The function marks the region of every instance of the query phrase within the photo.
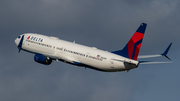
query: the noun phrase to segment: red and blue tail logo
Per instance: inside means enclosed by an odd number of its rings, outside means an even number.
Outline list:
[[[111,53],[113,53],[126,57],[130,59],[137,60],[137,59],[141,46],[145,31],[147,25],[146,23],[142,23],[134,34],[131,38],[127,44],[123,49],[124,50],[115,51]]]

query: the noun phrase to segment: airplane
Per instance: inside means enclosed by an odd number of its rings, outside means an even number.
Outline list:
[[[26,33],[21,35],[17,38],[14,40],[20,53],[21,50],[35,54],[34,56],[34,60],[39,63],[46,65],[50,65],[53,61],[60,61],[71,64],[77,66],[88,68],[100,71],[109,72],[116,72],[123,71],[127,72],[132,69],[136,68],[141,64],[163,63],[170,63],[168,62],[161,62],[141,61],[136,60],[139,58],[150,58],[155,57],[164,56],[170,60],[170,58],[166,56],[172,44],[171,42],[170,44],[164,52],[163,54],[156,55],[138,56],[141,46],[145,32],[147,24],[146,23],[142,23],[136,31],[129,41],[122,50],[113,51],[111,52],[98,49],[95,47],[90,47],[78,44],[74,42],[71,42],[59,39],[58,37],[47,36],[39,34],[33,33]]]

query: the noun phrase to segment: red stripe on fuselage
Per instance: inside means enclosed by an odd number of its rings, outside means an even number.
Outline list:
[[[29,36],[27,39],[29,39],[31,37]]]

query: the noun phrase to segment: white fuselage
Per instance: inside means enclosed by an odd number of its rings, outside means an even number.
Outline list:
[[[23,34],[24,36],[22,47],[23,50],[37,54],[42,54],[42,55],[55,60],[61,60],[61,61],[76,65],[87,67],[94,69],[99,70],[110,72],[121,71],[129,70],[137,67],[139,63],[137,61],[123,57],[119,55],[113,54],[113,53],[97,49],[98,48],[93,47],[89,47],[71,42],[61,40],[55,37],[51,37],[43,35],[30,33],[25,33],[27,34]],[[20,39],[16,38],[15,42],[18,46]]]

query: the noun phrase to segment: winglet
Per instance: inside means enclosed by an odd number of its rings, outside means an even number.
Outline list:
[[[168,52],[172,44],[171,42],[170,44],[164,52],[164,53],[160,55],[164,56],[170,60],[171,60],[167,55]]]
[[[20,52],[21,51],[24,38],[24,35],[23,35],[18,45],[19,50],[19,54]]]

